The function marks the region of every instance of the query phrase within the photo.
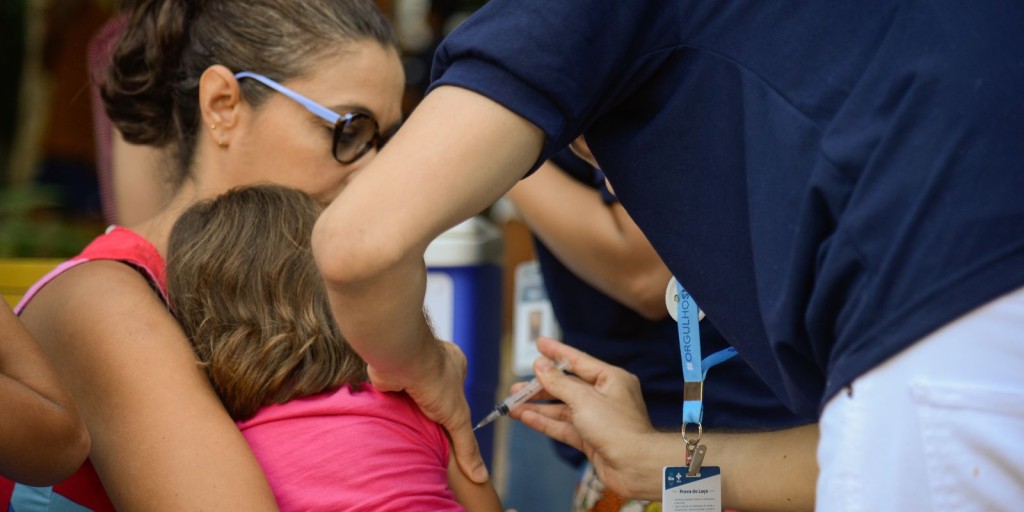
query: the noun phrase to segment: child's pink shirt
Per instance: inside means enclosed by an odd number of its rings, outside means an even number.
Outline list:
[[[383,393],[366,384],[361,391],[352,391],[347,385],[338,390],[263,408],[251,419],[238,424],[264,470],[282,511],[304,510],[359,511],[463,511],[448,487],[447,472],[449,445],[446,435],[439,425],[425,417],[413,401],[403,393]]]

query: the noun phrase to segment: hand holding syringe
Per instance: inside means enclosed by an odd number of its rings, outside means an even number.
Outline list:
[[[499,417],[508,415],[510,411],[518,407],[529,400],[544,388],[536,377],[518,391],[514,393],[496,405],[493,411],[490,413],[474,427],[474,431],[494,421]],[[556,368],[560,371],[564,371],[569,365],[568,360],[564,359],[556,364]]]

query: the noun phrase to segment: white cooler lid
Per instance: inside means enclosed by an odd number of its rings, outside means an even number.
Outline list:
[[[463,222],[443,233],[428,245],[424,257],[427,267],[457,267],[477,265],[486,263],[501,264],[503,245],[501,230],[485,217],[478,215]]]

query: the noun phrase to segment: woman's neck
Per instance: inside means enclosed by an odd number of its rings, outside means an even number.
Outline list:
[[[160,211],[152,217],[142,222],[128,228],[140,235],[152,244],[162,256],[166,258],[166,253],[169,236],[174,224],[181,215],[185,211],[202,197],[197,187],[193,181],[187,180]]]

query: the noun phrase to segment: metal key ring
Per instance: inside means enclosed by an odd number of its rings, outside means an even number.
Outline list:
[[[687,425],[693,425],[693,423],[686,424],[684,423],[681,429],[682,436],[687,449],[692,451],[692,447],[694,447],[698,444],[702,437],[702,424],[699,422],[695,423],[697,427],[696,438],[691,441],[687,434]]]

